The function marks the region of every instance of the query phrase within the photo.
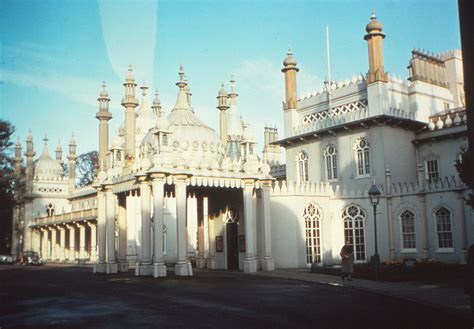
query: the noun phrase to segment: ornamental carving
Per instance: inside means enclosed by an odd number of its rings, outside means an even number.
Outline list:
[[[349,103],[329,109],[322,111],[320,111],[304,116],[303,121],[303,125],[311,124],[319,121],[338,117],[348,113],[355,112],[363,111],[367,110],[368,103],[367,99],[362,99],[354,102]]]

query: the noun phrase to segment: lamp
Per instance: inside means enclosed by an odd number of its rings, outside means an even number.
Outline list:
[[[377,226],[376,213],[376,209],[379,203],[381,193],[374,182],[368,191],[370,201],[373,207],[374,221],[374,233],[375,249],[374,260],[375,278],[376,282],[378,279],[378,269],[379,257],[378,253],[377,236]]]

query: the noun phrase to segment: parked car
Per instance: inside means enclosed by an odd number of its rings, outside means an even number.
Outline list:
[[[41,265],[43,264],[43,260],[42,259],[39,255],[38,252],[32,251],[25,251],[24,253],[23,251],[20,257],[20,265]]]
[[[1,254],[0,255],[0,264],[8,264],[10,265],[15,263],[14,259],[11,255]]]

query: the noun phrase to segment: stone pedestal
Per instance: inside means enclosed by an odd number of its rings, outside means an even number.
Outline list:
[[[113,274],[118,273],[118,264],[116,263],[106,263],[106,271],[105,273],[109,274]]]
[[[196,263],[197,268],[202,269],[206,268],[207,264],[207,260],[203,257],[198,257]]]
[[[207,268],[210,269],[216,269],[216,262],[214,258],[209,258],[207,261]]]
[[[265,271],[273,271],[275,269],[274,262],[273,258],[271,257],[264,257],[262,261],[262,270]]]
[[[254,258],[244,259],[244,272],[247,273],[256,273],[257,271],[257,260]]]
[[[126,262],[119,262],[118,265],[118,271],[121,272],[128,272],[129,266],[128,268],[128,263]]]
[[[165,264],[154,264],[153,267],[153,275],[155,278],[160,277],[166,277],[167,275],[167,269]]]
[[[136,270],[136,275],[139,276],[152,276],[154,273],[154,266],[151,264],[139,264],[138,266],[138,270]]]
[[[104,263],[97,263],[99,264],[95,264],[93,268],[93,273],[106,273],[106,264]]]
[[[186,262],[182,263],[177,263],[175,266],[175,274],[178,276],[191,276],[193,275],[192,271],[192,267],[190,262]]]

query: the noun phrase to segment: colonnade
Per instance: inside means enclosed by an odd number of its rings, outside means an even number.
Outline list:
[[[161,277],[166,276],[166,265],[164,260],[163,239],[164,215],[163,211],[165,188],[167,176],[164,172],[138,175],[138,187],[140,192],[141,216],[140,242],[141,246],[135,269],[135,275]],[[125,192],[114,194],[112,184],[103,184],[98,189],[98,216],[97,220],[98,246],[98,261],[94,268],[94,272],[103,273],[116,273],[123,270],[127,270],[126,255],[126,212],[124,198]],[[260,191],[256,204],[253,199],[256,186],[256,179],[243,179],[242,191],[243,195],[244,221],[246,243],[244,265],[244,272],[256,272],[259,264],[263,270],[274,270],[271,246],[270,189],[271,181],[260,181],[259,187]],[[173,174],[174,193],[176,200],[176,242],[176,253],[175,274],[179,276],[192,276],[191,264],[188,258],[188,236],[187,223],[190,219],[188,212],[187,197],[187,187],[189,183],[187,174]],[[207,196],[200,196],[197,201],[197,207],[193,218],[202,224],[197,228],[198,240],[197,266],[201,268],[215,268],[214,258],[215,244],[213,225],[209,225],[209,205]],[[257,239],[263,239],[263,249],[257,256]],[[256,218],[255,204],[261,208],[261,218]],[[115,244],[116,225],[118,225],[119,244]],[[257,233],[257,220],[262,221],[258,224],[261,230]],[[118,261],[116,257],[116,247],[118,247]],[[115,216],[116,208],[120,214]]]
[[[38,227],[32,228],[32,242],[33,250],[38,251],[44,261],[75,262],[81,261],[88,262],[97,262],[97,225],[94,219],[86,221],[79,221],[68,223],[63,223]]]

